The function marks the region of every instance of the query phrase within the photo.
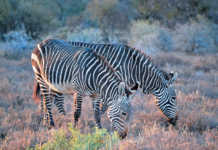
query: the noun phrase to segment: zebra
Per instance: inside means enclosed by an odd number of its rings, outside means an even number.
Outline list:
[[[125,138],[127,134],[128,130],[127,126],[126,121],[129,117],[130,108],[131,106],[125,92],[124,84],[113,73],[113,71],[102,58],[97,55],[90,48],[78,47],[72,47],[70,44],[60,40],[50,39],[40,42],[32,53],[31,58],[32,62],[32,66],[34,73],[36,82],[38,83],[38,87],[34,87],[35,92],[39,94],[39,88],[43,98],[41,102],[41,111],[47,112],[47,117],[50,126],[54,126],[54,123],[51,111],[51,102],[53,98],[63,101],[63,94],[78,94],[77,98],[80,97],[89,96],[94,99],[93,104],[94,114],[97,126],[101,129],[101,124],[99,114],[99,107],[100,103],[106,104],[108,108],[107,116],[112,123],[112,128],[117,131],[121,138]],[[82,99],[77,99],[77,109],[82,107],[81,106]],[[64,115],[65,111],[60,109],[60,110]],[[62,107],[64,103],[59,103]]]
[[[170,124],[175,125],[178,118],[176,104],[176,96],[175,89],[171,87],[171,86],[177,77],[177,73],[172,72],[168,73],[158,68],[152,62],[150,57],[146,55],[142,52],[134,48],[132,48],[126,45],[106,44],[98,44],[79,42],[68,42],[73,47],[82,47],[91,48],[98,55],[102,57],[109,63],[113,69],[115,74],[120,80],[124,81],[128,88],[127,92],[128,96],[140,88],[141,88],[144,94],[152,94],[156,96],[157,100],[157,105],[163,113],[167,118]],[[74,118],[78,120],[79,114]],[[107,109],[103,109],[102,112],[103,112]],[[58,103],[62,101],[56,102]]]
[[[98,55],[102,57],[111,65],[114,70],[116,75],[120,80],[124,81],[128,88],[129,93],[131,94],[137,90],[141,88],[144,94],[151,94],[155,95],[157,99],[156,104],[167,118],[170,124],[175,125],[178,119],[176,103],[176,95],[175,90],[172,86],[173,82],[177,79],[178,74],[173,72],[168,73],[160,69],[152,63],[151,57],[148,56],[144,53],[136,49],[126,45],[106,44],[99,44],[80,42],[69,42],[73,48],[77,46],[91,48]]]

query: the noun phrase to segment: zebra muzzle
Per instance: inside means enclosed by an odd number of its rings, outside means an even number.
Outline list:
[[[167,121],[174,126],[176,126],[177,121],[178,119],[178,118],[177,114],[175,118],[172,118]]]
[[[127,136],[127,132],[122,132],[124,133],[119,134],[119,136],[122,140],[123,139]]]
[[[122,140],[123,139],[127,136],[128,130],[127,126],[124,131],[120,132],[119,131],[119,136]]]

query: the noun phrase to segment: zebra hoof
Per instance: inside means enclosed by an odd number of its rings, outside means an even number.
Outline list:
[[[96,126],[100,129],[102,129],[102,126],[100,125]]]
[[[178,118],[178,116],[174,117],[176,118],[172,118],[167,121],[174,126],[176,126]]]
[[[73,128],[77,128],[78,124],[78,122],[74,122]]]
[[[54,127],[55,127],[55,125],[53,121],[51,121],[48,127],[48,129],[50,129]]]
[[[63,110],[62,115],[64,115],[65,117],[66,113],[65,110],[64,112]]]
[[[128,133],[124,132],[120,134],[119,133],[119,137],[122,139],[123,139],[128,135],[126,134]]]

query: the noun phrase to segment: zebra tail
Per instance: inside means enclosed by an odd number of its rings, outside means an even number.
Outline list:
[[[39,83],[35,80],[34,79],[34,84],[32,97],[36,104],[40,103],[41,102],[40,89]]]

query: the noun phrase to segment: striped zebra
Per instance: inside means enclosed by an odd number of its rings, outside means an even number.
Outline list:
[[[175,80],[178,75],[173,73],[168,73],[164,71],[157,68],[151,61],[150,57],[146,56],[143,52],[140,51],[125,45],[105,44],[95,44],[80,42],[68,42],[74,47],[84,47],[91,48],[98,55],[102,57],[108,61],[109,65],[111,65],[115,72],[116,76],[118,76],[120,80],[125,81],[125,83],[129,89],[126,92],[130,94],[140,88],[142,89],[144,94],[154,94],[157,98],[157,105],[163,113],[168,119],[169,123],[176,125],[177,118],[176,111],[176,94],[174,88],[170,87]],[[75,119],[79,119],[79,115],[75,116]],[[60,103],[60,101],[56,103]]]
[[[178,73],[168,73],[164,71],[157,68],[152,62],[149,56],[147,56],[142,52],[136,49],[130,47],[126,45],[106,44],[96,44],[80,42],[68,42],[74,47],[84,47],[91,48],[98,55],[102,57],[111,65],[115,72],[116,76],[118,76],[120,80],[124,81],[127,86],[129,91],[133,92],[140,88],[141,88],[144,94],[152,94],[156,96],[157,100],[157,105],[163,113],[168,119],[169,123],[175,126],[178,118],[177,113],[176,100],[176,96],[175,89],[171,86],[176,79]]]
[[[130,104],[127,97],[125,93],[124,85],[114,74],[112,69],[102,58],[95,54],[91,49],[82,47],[73,47],[68,43],[58,40],[49,39],[42,42],[33,50],[31,58],[33,70],[35,75],[36,82],[34,87],[35,95],[40,92],[41,92],[43,99],[41,102],[41,110],[48,113],[47,118],[49,121],[50,126],[54,126],[54,123],[51,111],[51,106],[53,98],[58,101],[58,103],[54,102],[62,107],[63,107],[63,94],[77,94],[77,104],[77,109],[81,109],[81,105],[82,99],[78,99],[80,97],[89,96],[93,98],[93,108],[94,110],[96,123],[99,128],[101,128],[101,124],[99,114],[99,107],[100,103],[106,104],[108,108],[108,116],[112,124],[113,129],[117,131],[121,138],[124,138],[127,134],[128,129],[125,121],[126,121],[129,115],[130,109]],[[58,110],[64,114],[65,114],[64,108]]]

